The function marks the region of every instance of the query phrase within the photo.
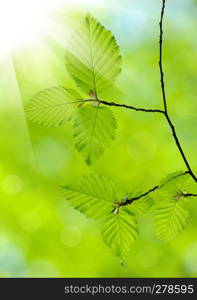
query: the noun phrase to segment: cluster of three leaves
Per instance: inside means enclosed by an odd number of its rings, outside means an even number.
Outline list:
[[[83,156],[86,162],[90,164],[100,157],[103,153],[105,149],[115,137],[116,129],[116,121],[112,112],[109,108],[99,105],[98,93],[112,85],[116,77],[120,73],[121,61],[120,51],[112,34],[96,21],[91,15],[87,15],[79,30],[75,32],[69,42],[66,57],[67,69],[70,74],[85,96],[83,97],[74,90],[63,87],[56,87],[47,89],[39,92],[31,99],[26,108],[26,112],[27,118],[35,123],[50,126],[58,126],[69,120],[73,120],[73,128],[76,148]],[[93,99],[83,99],[91,96]]]
[[[84,22],[81,27],[72,37],[69,44],[66,57],[68,71],[72,76],[77,84],[85,94],[85,98],[92,97],[93,99],[84,99],[78,92],[64,87],[56,87],[44,90],[36,94],[31,100],[26,108],[26,112],[27,118],[35,123],[47,126],[57,126],[61,125],[66,121],[72,120],[76,147],[83,156],[88,164],[92,163],[104,152],[104,148],[115,138],[116,125],[116,121],[112,112],[109,108],[99,105],[98,94],[108,87],[112,85],[114,80],[120,71],[121,61],[120,51],[112,34],[97,22],[91,15],[87,15]],[[77,179],[73,182],[64,187],[63,191],[67,200],[69,200],[73,207],[89,217],[96,218],[104,218],[102,230],[102,235],[106,244],[113,249],[114,253],[124,258],[137,235],[137,224],[134,213],[122,207],[116,213],[112,213],[117,197],[114,185],[110,180],[103,176],[97,175],[92,175]]]
[[[168,242],[172,240],[183,230],[186,225],[189,213],[185,206],[184,199],[183,187],[189,175],[182,172],[178,172],[170,175],[161,182],[158,188],[159,192],[156,197],[158,201],[155,204],[152,198],[148,194],[138,198],[139,195],[143,195],[143,193],[132,193],[122,197],[118,197],[115,185],[110,179],[103,176],[94,174],[84,177],[80,177],[69,183],[62,188],[64,196],[70,203],[72,207],[84,214],[90,218],[102,220],[102,225],[101,234],[106,245],[111,248],[114,254],[119,256],[124,260],[128,253],[138,234],[138,226],[136,218],[137,215],[142,215],[148,212],[153,205],[155,206],[154,212],[155,220],[156,234],[161,241]],[[127,198],[132,199],[137,199],[125,206],[120,204],[124,204]]]
[[[88,15],[80,29],[74,35],[70,43],[69,51],[67,51],[67,66],[68,70],[78,85],[86,95],[91,95],[94,99],[85,100],[79,93],[73,90],[62,87],[51,88],[40,92],[35,95],[27,106],[26,111],[27,117],[35,123],[51,126],[58,126],[69,120],[73,120],[73,125],[74,135],[76,142],[76,147],[83,155],[87,163],[91,164],[103,153],[105,148],[115,136],[116,122],[114,117],[110,109],[99,105],[98,97],[98,93],[111,85],[120,71],[120,58],[119,49],[112,34],[103,27],[92,17]],[[116,213],[111,213],[117,200],[110,181],[95,175],[74,183],[74,188],[72,184],[64,188],[64,192],[66,197],[74,207],[85,214],[90,217],[102,217],[107,215],[102,228],[102,234],[105,242],[109,247],[113,249],[114,253],[124,258],[137,235],[137,224],[134,213],[147,210],[152,204],[146,201],[146,197],[134,202],[129,209],[124,207],[119,207]],[[172,197],[173,193],[157,205],[156,222],[157,234],[161,240],[169,240],[177,235],[185,225],[185,221],[187,217],[187,213],[183,207],[183,203]]]

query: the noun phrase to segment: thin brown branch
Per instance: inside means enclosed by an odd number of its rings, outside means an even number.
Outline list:
[[[167,121],[171,129],[173,137],[181,155],[184,162],[192,178],[197,182],[197,178],[193,172],[188,161],[184,152],[181,145],[174,126],[168,114],[167,107],[167,102],[165,88],[164,74],[163,67],[163,62],[162,64],[163,56],[163,21],[165,9],[166,0],[162,0],[161,16],[159,24],[160,31],[159,46],[159,61],[160,77],[162,94],[164,106],[164,114]]]
[[[142,194],[138,195],[140,196],[133,197],[129,199],[125,199],[127,200],[124,202],[119,202],[119,206],[126,206],[132,203],[137,200],[139,200],[139,199],[144,197],[148,195],[156,190],[161,186],[158,185],[152,188],[146,192]]]
[[[93,102],[101,104],[108,106],[120,107],[130,109],[136,111],[146,112],[155,113],[160,113],[164,114],[165,112],[163,110],[155,109],[151,109],[139,108],[132,106],[124,104],[120,104],[115,102],[109,102],[104,100],[96,99],[85,99],[82,101]]]
[[[190,175],[195,181],[196,182],[197,182],[197,178],[193,172],[187,159],[182,148],[177,135],[176,132],[175,128],[173,124],[168,115],[169,114],[165,114],[167,121],[171,129],[172,133],[173,136],[180,153],[184,161],[185,165],[186,165]]]
[[[159,25],[160,29],[159,42],[159,62],[160,74],[160,78],[162,93],[164,105],[164,109],[167,114],[167,103],[166,99],[165,88],[164,75],[162,62],[163,60],[163,21],[165,9],[165,0],[162,0],[161,18],[160,19]]]
[[[197,197],[197,194],[189,193],[184,193],[184,195],[183,193],[184,197]]]
[[[113,102],[109,102],[104,100],[96,99],[88,99],[83,101],[94,101],[98,103],[98,104],[103,103],[101,104],[109,106],[120,107],[130,109],[137,111],[156,113],[160,113],[164,115],[172,132],[172,135],[184,162],[188,170],[188,172],[193,179],[197,182],[197,178],[192,170],[190,165],[183,150],[176,132],[175,127],[172,122],[169,116],[167,108],[167,101],[165,89],[164,73],[163,68],[163,23],[165,10],[166,0],[162,0],[162,4],[160,20],[159,25],[160,30],[159,41],[159,62],[160,78],[162,95],[164,107],[164,110],[139,108],[132,106],[124,104],[120,104]],[[147,192],[149,193],[156,189],[156,187]]]
[[[187,174],[190,174],[188,173],[190,172],[186,171],[173,177],[168,180],[164,183],[156,186],[152,188],[146,192],[143,193],[135,197],[129,198],[131,199],[126,199],[126,201],[124,202],[120,202],[116,203],[119,207],[121,206],[125,206],[129,205],[135,201],[140,199],[150,194],[156,190],[163,187],[164,186],[175,179],[181,176],[183,176]],[[186,195],[191,195],[191,196],[195,194],[191,194],[187,193],[183,195],[185,196],[183,197],[190,197],[188,196]]]
[[[120,107],[130,109],[137,111],[147,112],[156,113],[160,113],[164,114],[164,111],[157,109],[151,109],[139,108],[132,106],[124,104],[120,104],[113,102],[108,102],[104,100],[99,100],[99,102],[105,105],[110,106]]]

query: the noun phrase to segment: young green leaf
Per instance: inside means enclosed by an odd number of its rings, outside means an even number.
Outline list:
[[[68,44],[68,49],[66,57],[66,61],[68,70],[78,85],[88,94],[93,92],[97,97],[97,93],[112,85],[121,68],[121,58],[119,48],[111,32],[107,30],[94,18],[89,13],[85,18],[84,22],[79,29],[79,30],[74,33]]]
[[[107,216],[102,228],[101,234],[105,243],[112,251],[115,255],[119,256],[124,260],[128,253],[138,234],[138,226],[135,217],[134,213],[133,215],[129,210],[120,207],[116,213],[111,213]]]
[[[156,209],[155,220],[156,229],[156,233],[159,239],[165,242],[168,242],[172,240],[185,228],[187,221],[187,220],[189,213],[187,209],[185,208],[183,203],[181,199],[171,198],[172,199],[165,200],[159,203]]]
[[[78,113],[73,125],[74,131],[75,145],[77,150],[81,153],[85,160],[89,166],[91,164],[102,155],[105,149],[115,137],[116,130],[117,124],[116,126],[116,121],[112,112],[109,108],[90,105],[83,106],[85,107],[80,108]]]
[[[28,104],[25,109],[26,115],[28,119],[35,123],[40,124],[47,126],[59,126],[72,117],[75,110],[83,101],[80,96],[77,92],[73,90],[60,87],[53,87],[39,92],[35,95],[33,97]]]
[[[111,212],[117,199],[116,191],[115,186],[111,179],[105,177],[100,175],[93,174],[77,178],[71,182],[61,188],[65,197],[70,203],[73,207],[88,217],[98,219],[96,218],[101,218],[106,214]]]

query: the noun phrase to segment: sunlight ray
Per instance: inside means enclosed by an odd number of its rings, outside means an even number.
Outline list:
[[[4,58],[4,62],[1,62],[0,83],[0,108],[2,132],[6,130],[7,134],[7,147],[9,144],[10,151],[13,155],[21,161],[24,160],[24,163],[33,164],[34,160],[30,136],[24,115],[23,108],[21,100],[20,89],[18,84],[15,70],[11,55],[5,59]],[[20,153],[16,150],[20,148]]]

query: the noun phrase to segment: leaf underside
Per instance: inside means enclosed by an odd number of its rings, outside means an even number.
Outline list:
[[[105,243],[112,251],[115,255],[119,256],[124,260],[128,253],[132,245],[135,241],[138,233],[138,227],[134,214],[123,208],[120,208],[118,212],[115,214],[116,213],[111,213],[107,216],[103,225],[102,226],[101,232],[103,239]]]
[[[187,223],[187,219],[189,214],[187,209],[184,206],[183,202],[180,200],[172,199],[168,199],[170,200],[165,200],[159,203],[156,209],[155,220],[156,229],[156,233],[159,239],[165,242],[168,242],[172,240],[177,237],[177,236],[185,227]]]
[[[79,151],[89,165],[91,164],[102,155],[106,147],[109,146],[112,140],[115,139],[116,130],[117,124],[116,126],[116,121],[112,112],[109,108],[105,107],[96,107],[92,105],[87,105],[80,108],[74,122],[73,127],[74,136],[76,149]]]
[[[102,218],[106,214],[111,212],[114,206],[115,201],[117,201],[117,197],[115,188],[114,184],[110,179],[100,175],[94,174],[89,175],[77,178],[71,182],[66,185],[62,187],[63,194],[68,201],[70,202],[71,206],[87,216],[87,217],[95,219]]]
[[[59,126],[72,118],[74,113],[79,105],[83,102],[79,94],[75,91],[70,89],[66,89],[63,87],[54,87],[52,88],[46,89],[35,94],[27,105],[25,109],[26,115],[29,120],[40,125],[51,126],[51,127],[55,126]]]
[[[92,91],[96,94],[101,91],[112,85],[114,80],[120,72],[121,68],[121,57],[119,48],[112,33],[104,28],[99,22],[89,14],[88,14],[80,28],[73,35],[68,44],[68,48],[66,58],[66,62],[68,71],[74,79],[79,87],[88,94]]]

